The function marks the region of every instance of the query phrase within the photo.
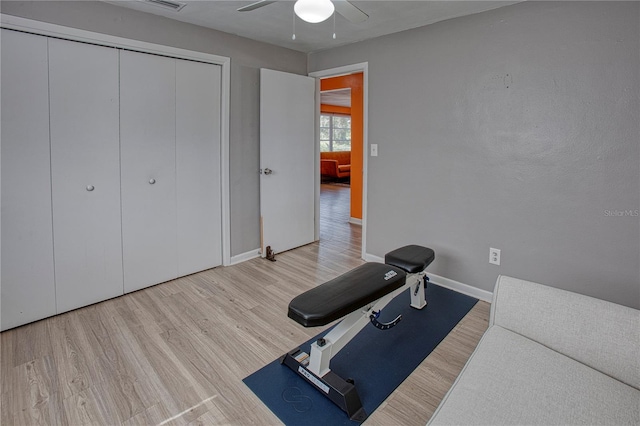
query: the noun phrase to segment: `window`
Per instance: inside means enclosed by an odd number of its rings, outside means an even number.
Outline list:
[[[320,119],[320,150],[324,152],[329,151],[351,151],[351,117],[349,116],[336,114],[321,114]]]

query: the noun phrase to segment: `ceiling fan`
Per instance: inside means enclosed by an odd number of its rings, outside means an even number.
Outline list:
[[[348,20],[354,23],[358,23],[367,20],[369,16],[347,0],[297,0],[294,7],[296,15],[307,22],[316,23],[321,22],[329,18],[335,11],[343,16]],[[261,0],[243,7],[236,9],[241,12],[251,11],[278,1],[279,0]]]

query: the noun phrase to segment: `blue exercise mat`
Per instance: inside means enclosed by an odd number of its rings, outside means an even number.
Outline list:
[[[369,416],[414,370],[448,334],[476,303],[476,299],[430,283],[426,290],[427,307],[421,310],[411,308],[408,290],[395,298],[382,311],[379,321],[388,323],[401,313],[403,318],[399,324],[390,330],[382,331],[369,324],[331,360],[331,370],[344,379],[353,378],[364,409]],[[355,425],[342,410],[277,359],[269,364],[242,380],[285,425]],[[326,333],[325,331],[299,347],[309,354],[310,344]]]

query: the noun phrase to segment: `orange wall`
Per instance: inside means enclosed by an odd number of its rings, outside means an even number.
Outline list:
[[[350,185],[351,189],[351,208],[350,216],[353,218],[362,219],[362,198],[363,174],[363,73],[357,73],[343,76],[327,78],[321,80],[321,91],[351,88],[351,167]]]
[[[351,115],[351,108],[349,107],[336,106],[334,105],[321,104],[320,108],[322,113],[329,113],[342,114]]]

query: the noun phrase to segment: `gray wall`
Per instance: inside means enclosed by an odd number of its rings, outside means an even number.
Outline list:
[[[231,256],[257,249],[260,244],[259,235],[259,68],[264,67],[299,74],[306,74],[307,58],[305,54],[221,32],[168,19],[100,2],[70,1],[57,2],[51,1],[17,2],[1,1],[0,8],[1,13],[132,39],[224,56],[231,58],[230,118],[230,191],[231,225]]]
[[[432,246],[438,257],[431,269],[436,274],[491,291],[497,275],[502,273],[549,284],[631,306],[640,307],[640,219],[623,213],[640,209],[640,157],[639,146],[640,4],[636,2],[528,2],[310,55],[307,67],[312,71],[369,61],[369,142],[379,144],[380,156],[369,159],[368,253],[380,256],[392,248],[411,242]],[[304,74],[308,62],[304,54],[203,28],[99,2],[0,2],[2,13],[128,38],[231,57],[230,166],[232,256],[259,247],[259,79],[258,68],[263,67]],[[488,247],[502,248],[502,266],[488,265]]]
[[[639,148],[640,2],[528,2],[310,55],[309,71],[369,61],[369,143],[379,143],[379,157],[369,157],[367,252],[377,256],[406,243],[420,243],[436,249],[436,260],[430,269],[433,273],[491,291],[499,273],[545,283],[633,307],[640,308],[640,153]],[[489,247],[502,249],[502,266],[488,264]]]

